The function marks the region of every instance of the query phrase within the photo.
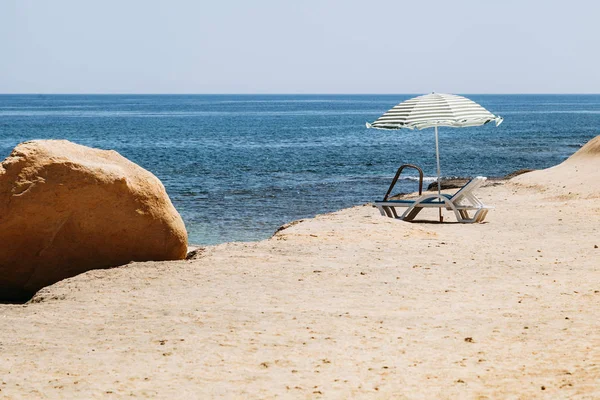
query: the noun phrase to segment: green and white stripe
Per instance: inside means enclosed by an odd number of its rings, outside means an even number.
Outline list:
[[[431,93],[431,94],[416,97],[405,101],[392,108],[371,124],[367,123],[367,128],[388,129],[422,129],[439,126],[460,127],[478,126],[493,121],[498,125],[502,122],[503,118],[492,114],[480,105],[464,97],[450,94]]]

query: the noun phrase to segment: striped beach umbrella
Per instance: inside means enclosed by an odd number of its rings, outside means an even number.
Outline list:
[[[448,94],[432,93],[407,100],[397,105],[385,113],[373,123],[366,123],[367,128],[386,129],[422,129],[434,127],[435,132],[437,169],[438,195],[441,190],[438,133],[438,126],[459,127],[479,126],[494,121],[497,127],[503,121],[502,117],[494,115],[478,104],[462,96]]]

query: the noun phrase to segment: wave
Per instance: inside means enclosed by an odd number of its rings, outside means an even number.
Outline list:
[[[272,116],[321,116],[344,115],[373,115],[373,110],[314,110],[292,111],[188,111],[178,112],[180,111],[158,112],[136,111],[55,111],[48,110],[42,111],[16,111],[0,109],[0,116],[33,117],[47,116],[68,117],[84,118],[95,117],[117,117],[122,118],[127,117],[140,118],[151,117],[149,118],[165,117],[169,118],[182,117],[210,117],[229,116],[239,118],[239,117]]]
[[[404,181],[402,180],[409,181],[419,181],[419,177],[412,176],[408,176],[400,179],[400,181]],[[437,177],[424,177],[423,180],[424,183],[431,183],[437,181]],[[454,179],[452,178],[443,178],[446,179]]]
[[[536,110],[538,111],[530,110],[525,110],[521,111],[505,111],[497,113],[503,115],[510,115],[531,114],[600,114],[600,110]]]

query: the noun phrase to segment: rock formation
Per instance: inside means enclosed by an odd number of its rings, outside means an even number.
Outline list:
[[[91,269],[114,267],[134,261],[185,259],[187,250],[187,235],[183,221],[173,206],[161,182],[152,174],[113,151],[93,149],[62,140],[40,140],[21,143],[0,166],[0,300],[11,301],[28,298],[40,288]]]

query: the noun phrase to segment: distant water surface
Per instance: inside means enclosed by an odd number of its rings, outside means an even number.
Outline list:
[[[283,223],[375,200],[383,196],[398,166],[404,163],[413,163],[422,167],[429,178],[435,176],[435,149],[433,131],[390,131],[368,130],[364,127],[390,108],[414,95],[0,95],[0,156],[4,159],[19,142],[35,139],[66,139],[92,147],[113,149],[152,172],[161,179],[186,224],[192,244],[214,244],[229,241],[247,241],[267,238]],[[559,163],[600,132],[600,95],[467,95],[492,112],[506,118],[499,128],[489,125],[464,129],[440,128],[442,175],[447,176],[500,176],[521,168],[545,168]],[[404,180],[398,191],[416,191],[415,181]]]

